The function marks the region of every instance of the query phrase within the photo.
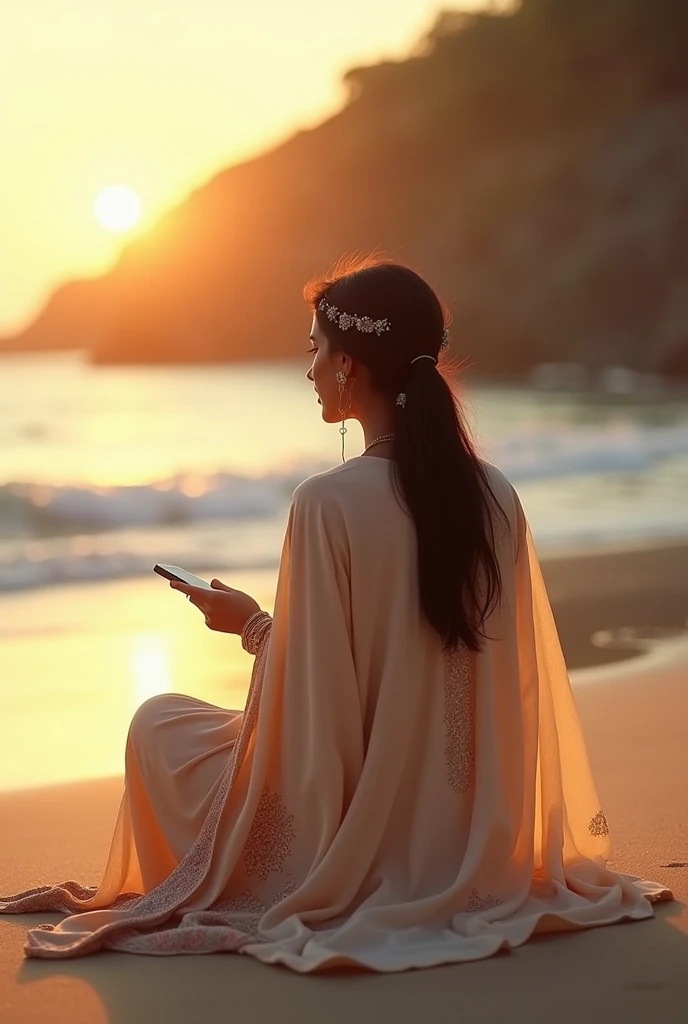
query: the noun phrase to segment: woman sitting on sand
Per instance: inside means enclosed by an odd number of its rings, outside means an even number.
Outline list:
[[[178,693],[158,695],[141,704],[131,724],[126,747],[125,788],[104,876],[98,888],[66,882],[3,898],[0,912],[65,911],[64,920],[28,931],[27,956],[71,957],[106,948],[153,954],[237,951],[302,972],[349,963],[384,972],[478,959],[525,942],[535,932],[582,928],[653,916],[650,901],[672,895],[662,886],[608,870],[609,830],[594,787],[566,668],[528,525],[516,492],[500,471],[477,456],[447,377],[445,312],[433,289],[412,270],[392,262],[366,261],[308,286],[313,361],[309,372],[328,424],[358,418],[367,440],[363,454],[305,480],[293,490],[272,617],[248,595],[213,580],[216,594],[176,584],[205,615],[209,628],[238,634],[255,659],[245,711],[230,711]]]

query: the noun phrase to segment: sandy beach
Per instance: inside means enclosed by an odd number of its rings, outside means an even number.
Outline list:
[[[350,972],[304,977],[239,956],[143,957],[107,951],[76,960],[49,961],[25,960],[22,950],[26,929],[59,915],[0,917],[0,1020],[9,1024],[69,1020],[71,1024],[128,1023],[156,1016],[167,1021],[329,1021],[372,1020],[560,1021],[684,1022],[688,1017],[688,798],[685,723],[688,718],[688,638],[678,635],[688,619],[688,544],[656,545],[548,560],[544,566],[599,790],[614,842],[612,867],[669,885],[677,901],[657,907],[654,920],[538,939],[486,961],[383,976]],[[241,706],[251,664],[236,638],[209,633],[181,600],[169,600],[155,580],[60,589],[69,600],[57,602],[55,592],[2,598],[1,652],[4,722],[0,806],[0,892],[71,879],[95,885],[100,879],[122,790],[122,776],[117,766],[134,703],[161,688],[192,693],[228,706]],[[231,582],[253,592],[269,611],[273,573]],[[149,639],[134,658],[122,659],[122,648],[131,652],[142,630]],[[48,689],[61,698],[41,717]],[[81,761],[71,755],[81,736]],[[34,628],[25,629],[30,601]]]

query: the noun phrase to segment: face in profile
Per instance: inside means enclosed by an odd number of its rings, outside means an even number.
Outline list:
[[[311,346],[310,350],[313,358],[312,364],[307,373],[307,377],[313,384],[322,408],[322,417],[325,422],[332,423],[340,421],[339,406],[340,399],[336,373],[341,367],[341,362],[333,360],[329,353],[328,341],[314,315],[311,330]],[[343,398],[343,408],[348,407],[349,397],[345,394]]]

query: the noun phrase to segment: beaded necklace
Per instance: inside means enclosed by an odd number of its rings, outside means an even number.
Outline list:
[[[373,445],[392,440],[393,440],[395,436],[392,432],[391,434],[382,435],[375,439],[367,445],[362,454],[364,455]]]

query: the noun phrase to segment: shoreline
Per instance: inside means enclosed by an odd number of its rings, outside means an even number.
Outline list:
[[[659,674],[670,678],[675,686],[678,680],[686,685],[686,702],[688,706],[688,634],[649,645],[646,649],[635,651],[627,657],[612,662],[571,670],[570,677],[577,708],[581,714],[581,706],[587,710],[591,702],[590,691],[601,691],[591,698],[593,704],[600,700],[609,703],[610,699],[623,701],[625,697],[645,687],[649,679]],[[0,805],[7,799],[54,794],[56,798],[76,799],[78,789],[88,793],[90,787],[120,788],[124,780],[123,773],[5,788],[0,783]]]
[[[567,665],[570,671],[632,660],[643,651],[642,645],[635,649],[625,640],[620,643],[624,631],[634,631],[640,640],[663,634],[667,639],[673,636],[688,636],[688,539],[682,542],[622,545],[606,548],[602,551],[581,550],[575,555],[541,556],[541,566]]]
[[[542,564],[552,561],[564,561],[570,559],[602,557],[610,555],[632,555],[640,551],[653,551],[670,548],[674,549],[688,546],[688,534],[677,532],[660,536],[653,535],[629,537],[617,540],[606,539],[602,541],[580,541],[560,542],[543,545],[541,552],[536,540],[535,545],[539,552],[539,558]]]
[[[153,573],[147,578],[75,584],[0,597],[0,661],[3,685],[0,691],[0,717],[5,727],[0,753],[0,794],[89,779],[114,778],[123,770],[122,760],[128,728],[136,708],[148,697],[161,692],[188,693],[220,706],[243,709],[252,665],[237,636],[208,631],[201,615]],[[688,633],[688,541],[676,544],[582,554],[577,558],[542,558],[541,563],[567,665],[571,674],[597,667],[630,665],[660,638],[661,645]],[[224,581],[253,595],[266,611],[273,611],[276,570],[236,573]],[[191,569],[203,574],[203,565]]]

